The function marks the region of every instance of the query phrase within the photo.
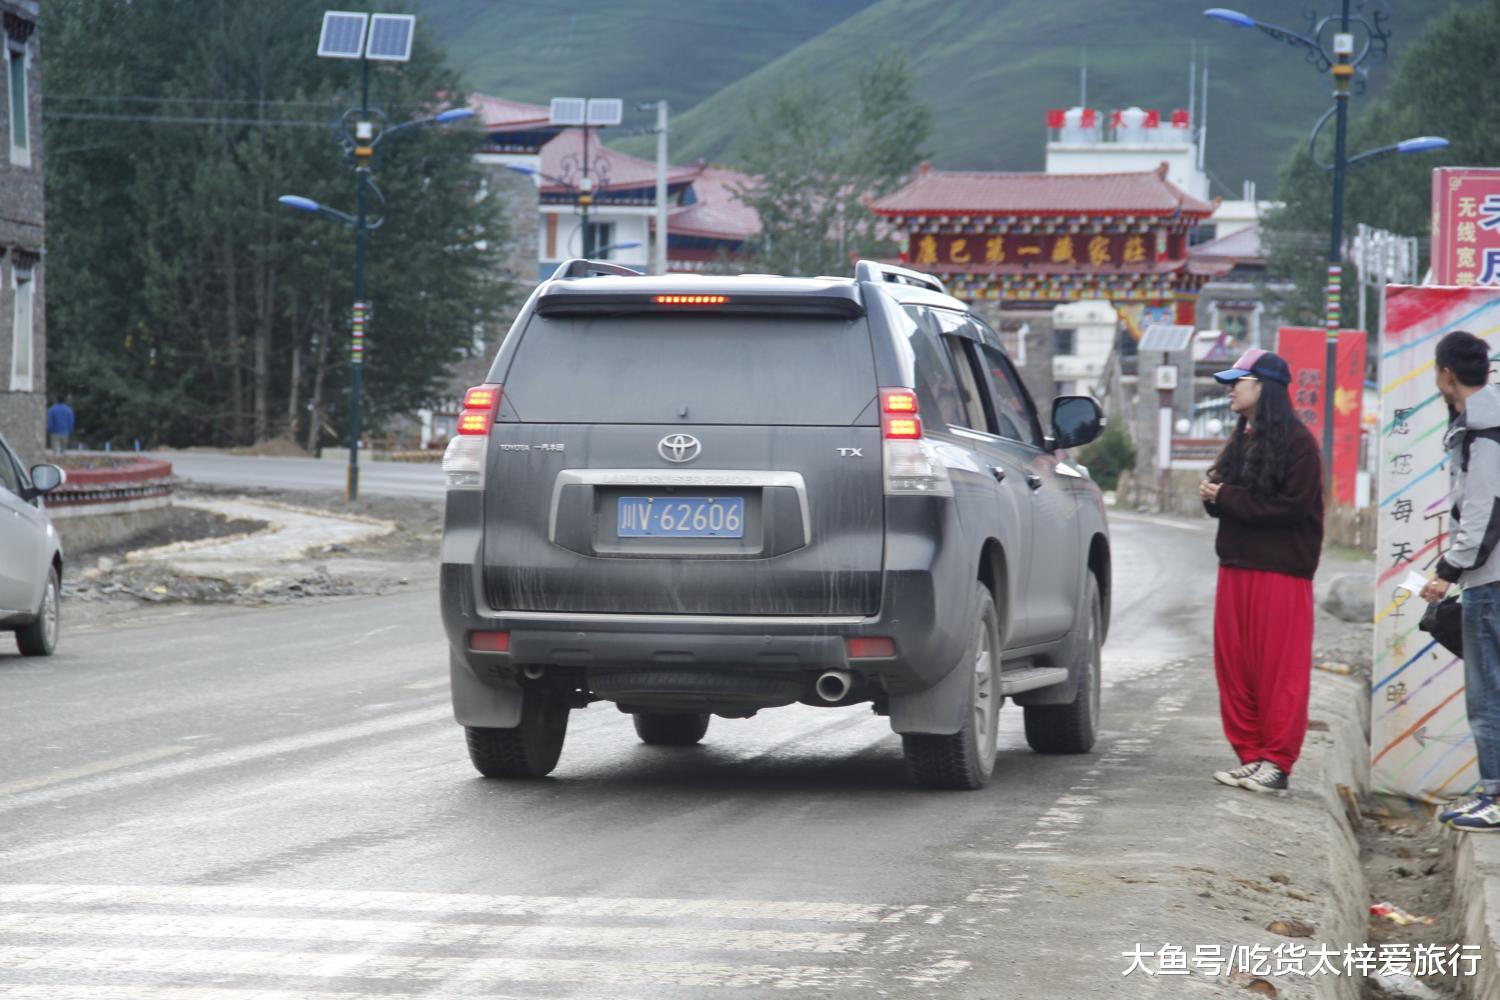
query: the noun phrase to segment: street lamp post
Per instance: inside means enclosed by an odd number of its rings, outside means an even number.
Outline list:
[[[353,227],[355,235],[354,293],[351,321],[350,429],[346,478],[346,499],[353,501],[359,496],[359,455],[361,435],[364,338],[368,311],[366,295],[366,263],[368,234],[383,223],[385,199],[370,175],[378,144],[387,137],[413,127],[450,123],[474,116],[471,108],[456,108],[384,129],[383,114],[369,104],[370,61],[409,62],[415,18],[411,16],[332,11],[325,14],[318,52],[319,57],[361,60],[361,98],[359,107],[347,110],[342,117],[345,132],[344,145],[356,171],[356,211],[351,215],[326,207],[311,199],[294,195],[281,195],[278,202],[301,211],[328,216]],[[381,205],[381,214],[373,223],[368,218],[372,192]]]
[[[563,178],[552,175],[522,164],[508,164],[507,167],[513,172],[573,189],[576,197],[583,208],[582,222],[583,230],[583,247],[582,256],[586,259],[593,259],[595,254],[603,255],[617,249],[631,249],[640,247],[642,242],[635,240],[616,241],[602,247],[594,247],[592,238],[588,228],[587,204],[584,200],[584,189]]]
[[[1332,497],[1333,453],[1337,342],[1341,323],[1343,206],[1346,169],[1390,153],[1416,153],[1447,147],[1448,141],[1439,137],[1419,137],[1349,157],[1347,153],[1348,104],[1352,80],[1358,68],[1372,52],[1385,52],[1390,37],[1379,11],[1368,19],[1361,14],[1351,14],[1351,0],[1341,0],[1341,13],[1320,19],[1309,13],[1309,31],[1302,33],[1263,22],[1227,7],[1205,9],[1204,16],[1236,27],[1257,29],[1278,41],[1303,49],[1310,63],[1332,73],[1334,105],[1316,122],[1309,139],[1309,153],[1315,165],[1332,172],[1332,205],[1325,289],[1325,329],[1326,351],[1323,386],[1323,417],[1322,438],[1325,496]],[[1332,164],[1318,162],[1315,149],[1318,136],[1330,117],[1335,119],[1335,146]],[[1357,51],[1351,24],[1358,24],[1365,33],[1364,45]],[[1337,22],[1330,50],[1323,41],[1325,31]]]

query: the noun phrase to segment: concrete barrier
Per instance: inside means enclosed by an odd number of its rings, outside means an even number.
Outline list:
[[[150,459],[131,459],[102,468],[67,469],[65,483],[46,497],[44,505],[68,552],[77,552],[120,543],[158,527],[168,519],[174,487],[172,466],[168,462]],[[101,461],[118,461],[101,455]]]

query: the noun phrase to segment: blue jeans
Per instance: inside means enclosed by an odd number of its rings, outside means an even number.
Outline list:
[[[1500,794],[1500,581],[1466,589],[1462,593],[1462,623],[1467,712],[1476,747],[1482,790],[1487,794]]]

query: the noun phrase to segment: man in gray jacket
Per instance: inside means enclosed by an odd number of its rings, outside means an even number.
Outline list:
[[[1436,346],[1436,386],[1454,414],[1444,443],[1448,453],[1452,515],[1448,549],[1436,565],[1436,578],[1425,587],[1421,596],[1428,601],[1440,600],[1454,582],[1462,586],[1463,640],[1467,712],[1476,747],[1481,782],[1479,792],[1448,807],[1438,817],[1451,828],[1472,832],[1500,832],[1500,386],[1489,384],[1490,350],[1485,341],[1468,332],[1456,331],[1445,335]]]

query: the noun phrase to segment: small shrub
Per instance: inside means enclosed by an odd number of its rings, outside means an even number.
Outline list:
[[[1116,490],[1121,472],[1133,469],[1136,461],[1136,451],[1127,434],[1120,428],[1110,427],[1099,438],[1082,448],[1078,454],[1078,461],[1087,467],[1093,479],[1105,490]]]

